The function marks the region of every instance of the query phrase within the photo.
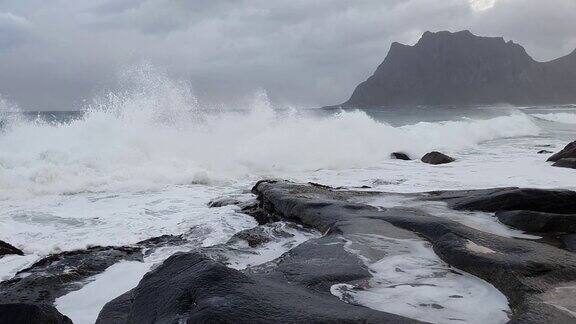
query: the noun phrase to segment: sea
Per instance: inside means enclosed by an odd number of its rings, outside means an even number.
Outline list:
[[[194,246],[166,247],[146,257],[145,262],[121,262],[91,279],[80,289],[57,299],[57,308],[78,323],[93,323],[105,303],[136,286],[143,274],[175,252],[226,243],[235,233],[258,225],[253,219],[239,212],[235,205],[209,209],[208,202],[219,197],[232,197],[247,201],[254,198],[249,189],[260,179],[285,179],[297,182],[315,182],[331,186],[400,193],[516,186],[520,187],[576,189],[575,170],[552,167],[546,160],[550,153],[537,154],[542,150],[556,152],[576,138],[576,105],[514,107],[509,105],[475,106],[430,106],[339,109],[309,109],[272,105],[263,91],[256,92],[247,103],[231,106],[202,107],[186,84],[163,79],[144,83],[135,89],[102,95],[74,111],[22,111],[11,105],[0,108],[0,238],[25,251],[25,256],[8,256],[0,259],[0,280],[5,280],[48,254],[96,246],[129,245],[155,236],[186,233],[192,228],[199,229]],[[450,286],[446,294],[464,290],[471,298],[466,300],[470,315],[460,314],[469,323],[505,322],[506,300],[492,287],[476,277],[456,287]],[[414,300],[436,301],[442,293],[408,294],[390,297],[381,286],[359,304],[440,323],[457,309],[435,310],[413,308]],[[240,269],[274,259],[295,245],[322,234],[302,231],[285,242],[260,249],[249,259],[238,260],[232,266]],[[508,228],[489,215],[454,213],[445,214],[505,236],[522,237],[523,233]],[[427,244],[417,242],[412,245],[420,261],[406,265],[418,273],[431,263],[440,262]],[[391,264],[404,264],[411,256],[371,266],[376,276],[396,283],[417,280],[413,277],[386,277]],[[420,157],[433,149],[455,157],[456,163],[436,166],[421,163]],[[501,315],[482,317],[475,304],[489,305]],[[391,152],[406,152],[413,161],[390,159]],[[388,307],[378,300],[394,302],[395,308]],[[493,314],[483,308],[482,313]]]

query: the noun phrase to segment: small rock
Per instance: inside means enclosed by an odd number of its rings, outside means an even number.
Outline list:
[[[436,165],[441,164],[445,164],[450,163],[455,161],[455,159],[444,154],[436,151],[435,151],[428,153],[422,157],[421,161],[425,163]]]
[[[208,207],[213,208],[217,208],[232,205],[240,205],[242,202],[232,197],[219,197],[212,200],[208,203]]]
[[[434,303],[422,303],[418,305],[424,307],[429,307],[435,309],[444,309],[444,307],[438,304]]]
[[[536,153],[538,154],[550,154],[554,152],[547,150],[546,150],[541,150]]]
[[[568,168],[576,169],[576,158],[563,158],[554,163],[553,166],[557,167]]]
[[[250,247],[256,247],[267,243],[273,241],[277,236],[286,237],[294,236],[293,235],[283,231],[281,229],[272,227],[272,228],[266,226],[273,224],[271,223],[268,224],[241,231],[235,234],[229,241],[230,244],[240,241],[246,241]]]
[[[408,161],[412,159],[405,153],[399,152],[394,152],[390,155],[392,159],[404,160]]]
[[[551,156],[547,161],[551,162],[555,162],[566,158],[576,158],[576,141],[572,141],[574,142],[569,143],[564,149],[557,153]]]
[[[5,242],[0,240],[0,257],[4,256],[5,255],[24,255],[23,251]]]

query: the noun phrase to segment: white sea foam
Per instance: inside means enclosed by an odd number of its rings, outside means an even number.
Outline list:
[[[373,276],[370,280],[369,287],[358,289],[346,284],[338,284],[331,287],[331,292],[339,298],[378,310],[397,314],[433,323],[461,322],[470,323],[507,323],[509,308],[507,298],[490,284],[476,277],[453,268],[441,260],[434,252],[428,242],[417,240],[388,238],[382,235],[349,235],[351,242],[349,249],[354,253],[352,242],[360,242],[374,249],[381,250],[386,256],[379,260],[367,262]]]
[[[534,150],[535,144],[565,146],[565,141],[537,135],[541,132],[531,118],[520,112],[494,118],[421,123],[397,127],[372,119],[362,111],[344,111],[335,115],[319,117],[298,111],[273,109],[264,92],[256,92],[250,106],[232,110],[209,109],[199,105],[187,83],[172,80],[148,67],[130,69],[124,76],[124,90],[98,97],[86,107],[87,113],[80,119],[58,124],[17,118],[17,107],[5,100],[1,103],[11,111],[2,121],[0,141],[0,238],[22,248],[28,255],[5,258],[0,268],[0,275],[5,278],[47,253],[82,248],[88,245],[125,245],[158,235],[186,233],[192,226],[207,229],[206,235],[199,238],[197,245],[207,246],[224,242],[238,231],[255,226],[254,220],[235,211],[233,206],[209,209],[206,204],[211,198],[231,194],[240,194],[256,180],[265,177],[280,177],[302,182],[312,181],[339,186],[371,185],[379,190],[405,192],[518,185],[537,187],[575,188],[576,174],[567,169],[551,168]],[[138,264],[124,263],[97,277],[88,288],[61,300],[59,305],[76,318],[89,321],[96,316],[96,310],[109,298],[125,289],[113,290],[101,298],[97,295],[123,276],[139,277],[143,273]],[[441,150],[456,157],[458,162],[443,166],[433,166],[414,161],[389,160],[389,153],[400,149],[416,158],[431,149]],[[282,243],[268,245],[254,257],[231,260],[231,266],[240,267],[277,256],[288,247]],[[84,319],[81,310],[71,307],[74,297],[83,298],[90,312]],[[167,249],[163,258],[176,250]],[[300,242],[307,237],[297,236],[296,241]],[[175,249],[191,249],[187,246]],[[393,262],[405,262],[399,258]]]
[[[428,201],[417,198],[398,195],[386,195],[373,197],[356,199],[356,201],[378,207],[389,208],[403,206],[414,208],[424,211],[434,216],[449,219],[475,229],[485,232],[507,237],[513,237],[527,239],[540,239],[540,236],[530,235],[501,223],[492,213],[468,211],[459,211],[450,209],[445,202],[437,201]]]
[[[145,258],[143,262],[133,262],[123,261],[113,265],[100,274],[92,277],[90,282],[80,289],[69,293],[57,299],[55,305],[59,311],[71,318],[75,324],[90,324],[95,322],[99,313],[107,302],[137,286],[142,277],[152,268],[173,254],[180,251],[189,251],[194,246],[180,246],[178,247],[166,247],[159,249]],[[243,269],[270,261],[279,257],[284,253],[304,242],[312,238],[320,237],[318,232],[307,230],[299,230],[297,226],[291,226],[281,222],[266,225],[268,229],[273,230],[269,227],[275,227],[279,230],[284,231],[287,235],[275,237],[270,241],[254,248],[250,247],[243,242],[232,246],[230,250],[220,249],[227,261],[228,266],[235,269]],[[207,246],[216,243],[216,241],[201,245]],[[216,240],[223,242],[223,236]]]
[[[91,191],[151,189],[173,184],[212,183],[220,181],[323,169],[343,169],[369,167],[389,158],[391,152],[401,150],[417,156],[435,148],[451,152],[474,146],[480,142],[497,138],[539,134],[539,130],[527,116],[521,113],[484,120],[467,120],[432,123],[425,122],[399,127],[376,121],[362,111],[342,112],[332,116],[312,117],[297,111],[277,113],[271,106],[264,93],[258,93],[249,107],[242,111],[206,111],[199,107],[187,84],[174,81],[145,69],[132,71],[129,75],[126,90],[100,97],[91,104],[84,118],[64,124],[22,121],[15,122],[0,137],[0,197],[72,193]]]
[[[537,114],[533,114],[532,116],[545,120],[555,122],[569,124],[576,124],[576,113],[569,113],[561,112],[563,113],[559,113]]]
[[[72,319],[74,323],[83,324],[89,324],[95,322],[102,307],[109,301],[117,297],[127,291],[135,287],[146,272],[150,270],[150,264],[138,262],[128,262],[124,261],[113,265],[104,272],[94,277],[94,281],[89,283],[81,289],[68,294],[56,299],[55,304],[59,311]]]

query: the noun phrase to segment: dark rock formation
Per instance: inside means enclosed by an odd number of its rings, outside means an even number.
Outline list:
[[[554,152],[546,150],[545,150],[541,150],[536,153],[538,154],[550,154]]]
[[[551,156],[547,161],[551,162],[555,162],[566,158],[576,158],[576,141],[569,143],[566,147],[559,152]]]
[[[160,247],[184,245],[189,242],[184,238],[184,235],[163,235],[156,237],[150,238],[136,243],[136,246],[142,247],[147,253],[151,253],[155,249]]]
[[[374,323],[417,323],[419,322],[398,316],[344,303],[326,291],[326,287],[338,282],[367,278],[371,275],[360,260],[343,249],[344,242],[331,240],[316,244],[325,250],[317,251],[314,246],[298,247],[278,261],[278,265],[262,267],[259,271],[245,273],[229,268],[199,253],[182,253],[172,256],[156,269],[146,275],[135,289],[108,303],[99,314],[97,324],[128,323],[176,323],[180,322],[195,323],[213,322],[228,323],[294,323],[317,322]]]
[[[568,168],[576,169],[576,158],[563,158],[554,163],[553,166],[557,167]]]
[[[57,309],[50,305],[36,305],[16,303],[11,303],[9,304],[0,304],[0,324],[72,324],[72,321],[67,317],[59,313]]]
[[[430,193],[429,199],[445,200],[453,208],[459,210],[473,210],[489,212],[507,211],[522,210],[540,212],[564,214],[576,214],[576,192],[564,190],[524,189],[518,188],[500,188],[496,189],[476,190],[445,192],[438,192]]]
[[[5,255],[24,255],[23,251],[1,240],[0,241],[0,257],[1,257]]]
[[[81,287],[80,282],[102,272],[108,267],[121,260],[142,260],[142,255],[139,248],[121,247],[94,247],[84,250],[72,251],[51,255],[35,263],[28,268],[18,272],[14,278],[0,283],[0,303],[30,303],[34,304],[51,303],[57,298]]]
[[[282,181],[260,181],[252,190],[258,197],[258,204],[251,206],[248,213],[266,221],[264,225],[238,233],[225,245],[174,255],[144,277],[136,288],[109,302],[99,314],[97,324],[119,323],[234,322],[266,323],[275,322],[417,323],[417,321],[355,305],[343,295],[344,302],[330,293],[332,285],[345,283],[356,289],[366,289],[372,276],[364,260],[376,261],[398,252],[392,247],[376,248],[381,242],[371,243],[380,236],[390,240],[428,240],[439,257],[450,265],[488,281],[507,296],[512,310],[511,323],[567,323],[575,321],[572,314],[565,310],[576,311],[576,304],[570,290],[559,295],[557,288],[569,286],[576,281],[576,254],[540,242],[503,237],[471,228],[446,218],[436,217],[417,209],[401,207],[383,208],[357,203],[358,199],[385,198],[385,193],[354,191],[315,184],[298,184]],[[413,199],[446,201],[452,208],[494,211],[503,216],[506,210],[525,210],[524,217],[532,218],[532,229],[549,231],[566,230],[569,226],[571,213],[576,214],[576,193],[570,191],[506,188],[496,189],[437,192],[405,195]],[[270,223],[271,218],[294,222],[320,231],[324,236],[305,241],[273,261],[241,271],[232,269],[217,261],[219,251],[234,248],[242,240],[255,247],[288,234],[279,223]],[[574,246],[573,238],[568,235],[561,236],[565,246]],[[443,276],[440,268],[435,275]],[[439,308],[443,306],[435,304],[429,307]]]
[[[106,304],[100,312],[97,319],[96,323],[101,324],[125,324],[129,323],[128,318],[130,314],[130,309],[134,300],[134,295],[135,289],[133,289],[116,298]]]
[[[455,159],[444,154],[436,151],[435,151],[428,153],[422,157],[421,161],[425,163],[436,165],[450,163],[455,161]]]
[[[559,232],[572,233],[576,232],[576,214],[559,214],[539,212],[521,210],[497,212],[495,216],[503,223],[510,226],[524,231],[540,233]]]
[[[295,236],[286,231],[282,223],[269,223],[264,225],[241,231],[233,235],[227,244],[234,244],[240,241],[244,241],[251,247],[257,247],[277,239],[278,238],[287,238]],[[295,225],[292,226],[296,227]]]
[[[413,238],[416,232],[431,242],[436,253],[447,263],[490,282],[507,296],[513,312],[511,323],[566,323],[575,321],[571,314],[562,309],[576,309],[572,298],[556,294],[556,289],[576,280],[576,255],[542,243],[503,237],[474,229],[444,218],[435,217],[417,210],[400,207],[381,209],[349,201],[359,195],[372,195],[376,193],[363,193],[329,189],[285,182],[259,182],[254,189],[268,212],[317,228],[328,236],[355,233],[368,233],[396,237]],[[466,206],[473,206],[472,202],[476,202],[477,206],[494,208],[526,205],[538,209],[551,206],[555,210],[571,211],[576,200],[560,202],[560,200],[570,198],[572,193],[561,191],[537,191],[518,189],[498,189],[491,190],[432,193],[420,196],[424,199],[439,196],[452,202],[470,202]],[[533,198],[551,198],[550,202],[542,201],[530,203],[524,197],[525,192]]]
[[[563,245],[562,248],[568,251],[572,252],[576,252],[576,234],[566,234],[568,235],[564,235],[560,236],[560,239]]]
[[[405,153],[399,152],[394,152],[392,153],[391,154],[391,158],[396,159],[402,160],[406,160],[407,161],[412,159]]]
[[[528,55],[523,47],[500,37],[478,37],[466,30],[454,33],[443,31],[438,33],[426,32],[414,47],[393,42],[386,58],[371,77],[357,87],[348,101],[340,106],[351,107],[365,107],[399,105],[462,105],[507,103],[516,104],[571,103],[576,102],[576,51],[564,57],[548,62],[541,63],[534,60]]]
[[[280,220],[274,215],[269,213],[265,210],[261,208],[260,209],[259,203],[255,203],[244,207],[240,210],[244,213],[251,216],[257,221],[259,225],[262,225],[273,222]]]

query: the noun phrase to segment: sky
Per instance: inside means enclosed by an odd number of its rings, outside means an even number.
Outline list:
[[[80,108],[95,95],[118,87],[118,76],[124,70],[139,64],[151,65],[174,79],[187,81],[201,102],[213,104],[231,104],[259,89],[265,89],[273,102],[284,105],[311,107],[342,103],[348,98],[357,84],[369,77],[385,57],[392,41],[414,44],[424,31],[457,30],[467,29],[481,36],[500,36],[522,44],[535,59],[545,61],[570,53],[576,46],[576,0],[272,0],[0,0],[0,96],[24,109],[37,110],[63,110]]]

